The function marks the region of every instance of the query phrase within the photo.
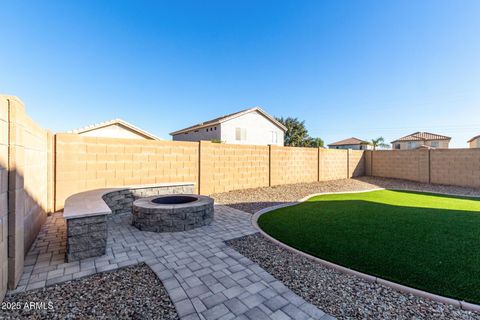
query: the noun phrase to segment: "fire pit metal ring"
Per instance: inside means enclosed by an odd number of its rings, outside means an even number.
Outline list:
[[[134,201],[132,213],[133,217],[132,221],[132,225],[143,231],[164,232],[169,232],[184,231],[207,225],[213,221],[214,213],[214,201],[211,197],[191,194],[177,194],[173,195],[166,195],[143,198]]]

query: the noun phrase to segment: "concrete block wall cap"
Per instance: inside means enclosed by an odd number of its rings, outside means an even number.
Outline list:
[[[137,189],[150,188],[157,188],[174,186],[193,185],[195,184],[191,182],[181,182],[177,183],[162,183],[139,185],[134,185],[122,187],[94,189],[77,193],[68,197],[65,201],[63,216],[66,220],[70,219],[81,218],[89,216],[107,215],[112,213],[111,209],[108,206],[103,199],[104,196],[112,192]]]
[[[432,300],[441,303],[455,306],[464,310],[480,312],[480,305],[467,302],[434,294],[424,291],[403,285],[387,280],[357,271],[316,257],[294,248],[274,238],[261,229],[258,224],[258,220],[261,215],[274,210],[299,204],[315,196],[331,194],[365,193],[380,190],[409,191],[422,192],[426,192],[421,190],[407,189],[374,188],[369,190],[357,191],[329,192],[312,194],[297,201],[273,206],[258,211],[252,216],[251,221],[252,225],[265,237],[274,243],[285,249],[317,262],[340,272],[357,276],[365,280],[378,283],[399,291]],[[430,193],[452,195],[448,193],[432,192]]]

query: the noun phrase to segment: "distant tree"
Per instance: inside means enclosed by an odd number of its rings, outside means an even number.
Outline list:
[[[320,138],[315,138],[309,137],[305,142],[305,147],[314,147],[312,148],[324,147],[324,141]]]
[[[281,117],[276,120],[284,125],[287,129],[284,136],[284,142],[285,146],[290,146],[299,147],[304,146],[305,142],[309,137],[308,132],[303,121],[298,120],[298,118],[287,117],[287,118]]]
[[[379,137],[375,139],[372,139],[369,144],[373,146],[373,150],[377,150],[375,149],[379,147],[382,148],[387,148],[390,146],[384,142],[384,138],[383,137]]]

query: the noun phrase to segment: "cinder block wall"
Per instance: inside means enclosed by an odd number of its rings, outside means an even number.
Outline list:
[[[3,135],[2,144],[7,146],[8,152],[8,157],[6,166],[8,174],[8,269],[8,286],[13,289],[18,282],[23,271],[24,257],[37,235],[46,218],[47,213],[54,206],[48,201],[54,196],[48,192],[53,184],[53,175],[49,172],[50,164],[53,154],[53,149],[52,133],[38,126],[25,112],[24,104],[17,98],[10,96],[0,96],[1,116],[6,121],[8,133]],[[5,177],[2,169],[2,186]],[[1,130],[5,131],[4,124]]]
[[[365,153],[364,151],[356,150],[348,150],[348,176],[349,178],[361,176],[365,175]]]
[[[301,148],[285,147],[271,146],[271,185],[275,185],[318,181],[318,148]]]
[[[167,182],[194,182],[196,187],[195,191],[205,195],[233,190],[283,184],[311,182],[336,179],[344,179],[349,177],[363,175],[365,169],[363,151],[329,150],[314,148],[299,148],[268,146],[218,144],[207,141],[196,142],[156,141],[106,138],[85,137],[74,134],[57,134],[55,146],[55,210],[62,209],[66,198],[73,194],[83,191],[98,188]]]
[[[381,177],[394,178],[429,183],[429,151],[425,149],[421,149],[419,150],[393,150],[371,151],[369,157],[371,168],[371,175]]]
[[[8,277],[8,201],[7,203],[8,195],[8,135],[8,102],[5,98],[0,98],[0,301],[2,301],[7,289]]]
[[[372,151],[365,151],[364,154],[364,165],[365,173],[363,173],[367,176],[372,176]]]
[[[197,182],[199,169],[199,144],[195,142],[179,142],[87,137],[83,137],[76,134],[56,134],[56,188],[55,205],[56,210],[62,209],[66,198],[72,194],[86,190],[109,187],[170,182]]]
[[[419,150],[397,150],[375,151],[367,151],[365,155],[366,163],[365,174],[373,176],[402,179],[427,183],[451,185],[480,188],[480,149],[421,149]]]
[[[324,149],[320,149],[319,173],[320,181],[325,181],[339,179],[346,179],[348,176],[348,150]]]
[[[230,191],[230,190],[269,186],[269,146],[235,145],[220,144],[203,141],[200,144],[200,193],[207,194]]]
[[[430,150],[430,177],[431,183],[453,185],[480,188],[480,149],[437,149],[435,150]]]

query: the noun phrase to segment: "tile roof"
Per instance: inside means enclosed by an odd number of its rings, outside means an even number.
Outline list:
[[[68,131],[68,133],[76,133],[78,134],[113,125],[117,124],[128,128],[133,131],[138,133],[150,139],[155,140],[161,140],[161,139],[152,134],[145,131],[121,119],[114,119],[112,120],[106,121],[99,123],[90,125],[80,128],[73,130]]]
[[[478,135],[474,137],[467,141],[467,143],[469,143],[474,140],[478,138],[480,138],[480,135]]]
[[[170,135],[175,135],[196,129],[198,129],[221,123],[248,113],[256,111],[260,113],[279,127],[285,131],[288,129],[282,124],[259,107],[254,107],[247,109],[243,110],[233,113],[216,118],[179,130],[170,133]]]
[[[421,141],[440,140],[451,140],[451,137],[436,134],[427,132],[415,132],[415,133],[405,136],[391,142],[392,143],[403,141]]]
[[[346,139],[336,142],[327,145],[330,146],[337,146],[350,145],[354,145],[369,144],[369,142],[353,137]]]

